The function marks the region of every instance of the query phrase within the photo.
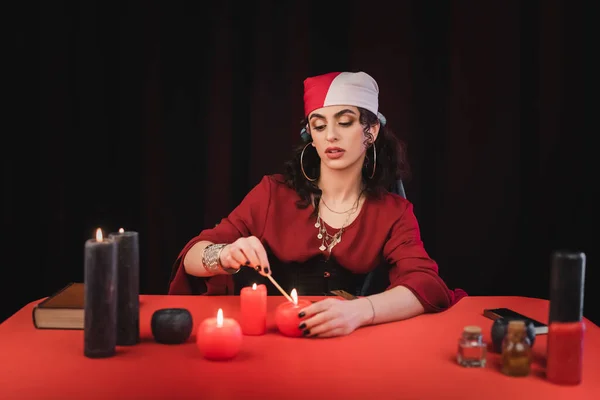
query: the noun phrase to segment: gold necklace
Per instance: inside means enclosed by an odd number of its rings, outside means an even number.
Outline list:
[[[326,250],[330,253],[337,244],[341,242],[343,232],[349,220],[353,213],[348,213],[345,221],[340,229],[333,235],[329,234],[320,216],[320,211],[319,211],[315,225],[318,231],[317,238],[322,241],[319,247],[320,252]],[[358,197],[352,209],[357,209],[358,207],[359,201],[362,196],[362,191]],[[328,209],[330,208],[326,206]]]
[[[342,212],[336,211],[329,207],[326,203],[322,197],[321,196],[320,200],[327,209],[336,214],[345,214],[354,211],[358,205],[356,201],[353,206],[349,209],[345,211]],[[360,194],[359,195],[359,199],[360,197],[362,193]]]

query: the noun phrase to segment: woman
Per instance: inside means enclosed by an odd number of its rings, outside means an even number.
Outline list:
[[[284,175],[265,176],[232,213],[213,229],[204,230],[186,245],[175,262],[169,294],[238,294],[241,287],[263,280],[272,294],[277,294],[272,285],[256,272],[270,273],[288,293],[293,287],[302,295],[329,295],[333,289],[361,295],[378,292],[352,301],[329,298],[306,307],[299,313],[307,319],[299,326],[306,336],[330,337],[348,334],[361,326],[411,318],[422,313],[442,311],[466,295],[462,290],[450,291],[439,276],[437,266],[424,249],[411,202],[387,190],[401,175],[404,165],[400,143],[385,127],[385,119],[378,112],[378,84],[366,73],[335,72],[306,79],[304,83],[305,125],[302,134],[306,142],[288,164]],[[369,289],[365,279],[381,269],[387,271],[387,287]]]

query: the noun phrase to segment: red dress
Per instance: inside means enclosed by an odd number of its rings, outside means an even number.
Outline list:
[[[343,289],[357,295],[365,295],[403,285],[414,293],[428,312],[442,311],[455,303],[466,294],[462,289],[450,290],[438,274],[438,266],[428,255],[421,241],[419,227],[410,202],[399,195],[388,193],[378,198],[370,197],[366,199],[360,212],[354,221],[345,228],[341,241],[333,248],[331,257],[325,257],[321,250],[312,207],[301,209],[294,204],[300,198],[295,191],[284,184],[282,175],[264,176],[260,183],[254,187],[236,208],[214,228],[205,230],[189,241],[180,253],[173,268],[169,294],[237,294],[241,288],[254,282],[267,284],[273,294],[278,294],[269,282],[252,269],[244,267],[238,274],[201,278],[188,275],[182,265],[185,254],[196,242],[205,240],[215,243],[230,243],[241,237],[254,236],[260,239],[267,251],[273,276],[286,291],[296,288],[299,295],[327,295],[334,289]],[[378,288],[373,279],[375,272],[385,270],[385,286]],[[333,228],[327,227],[329,234],[336,232]]]

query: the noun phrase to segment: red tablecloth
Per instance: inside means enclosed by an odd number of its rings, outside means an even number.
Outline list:
[[[244,337],[242,352],[236,359],[226,362],[210,362],[201,357],[192,336],[188,342],[180,345],[161,345],[153,341],[150,329],[151,314],[157,309],[169,307],[185,307],[193,314],[195,328],[204,318],[215,316],[218,308],[223,308],[225,316],[236,317],[239,311],[239,298],[231,296],[156,296],[142,295],[140,314],[142,343],[131,347],[119,347],[117,355],[106,359],[89,359],[83,356],[83,331],[35,330],[32,321],[32,308],[37,301],[26,306],[0,325],[0,399],[235,399],[246,398],[269,399],[493,399],[600,399],[600,329],[587,319],[583,384],[573,387],[558,386],[545,381],[543,370],[546,336],[538,336],[534,346],[535,358],[532,375],[523,378],[507,377],[499,371],[500,355],[488,353],[488,365],[482,369],[467,369],[456,364],[457,340],[464,325],[478,324],[484,328],[486,341],[490,341],[491,321],[481,315],[483,308],[508,307],[542,321],[547,321],[548,304],[546,300],[517,297],[467,297],[444,313],[423,315],[409,320],[359,329],[349,336],[331,339],[288,338],[277,334],[273,326],[273,310],[284,298],[269,296],[269,334],[257,337]]]

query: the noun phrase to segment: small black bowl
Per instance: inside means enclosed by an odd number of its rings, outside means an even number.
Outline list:
[[[505,336],[507,332],[508,325],[511,320],[518,320],[518,318],[498,318],[493,322],[491,330],[491,334],[493,349],[494,352],[498,353],[502,353],[502,343]],[[527,336],[529,340],[530,347],[533,347],[535,340],[536,335],[535,331],[535,327],[532,321],[524,321],[526,326]]]
[[[193,321],[191,313],[187,309],[181,308],[168,308],[155,311],[152,316],[151,323],[151,331],[156,342],[164,344],[181,344],[188,340],[191,334],[193,327]]]

